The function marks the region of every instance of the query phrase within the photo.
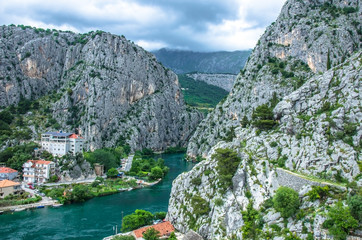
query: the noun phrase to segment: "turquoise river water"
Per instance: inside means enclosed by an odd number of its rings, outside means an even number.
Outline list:
[[[52,239],[101,239],[114,233],[113,229],[117,224],[119,229],[121,224],[122,214],[126,215],[131,213],[138,209],[144,209],[154,213],[160,211],[167,211],[172,182],[179,174],[192,168],[192,164],[183,160],[183,154],[168,154],[161,157],[165,159],[165,164],[171,169],[166,177],[158,184],[148,188],[144,188],[102,197],[92,199],[80,204],[65,205],[59,208],[47,207],[40,209],[28,210],[20,212],[8,213],[0,216],[0,240],[10,239],[13,240],[27,239],[31,240]]]

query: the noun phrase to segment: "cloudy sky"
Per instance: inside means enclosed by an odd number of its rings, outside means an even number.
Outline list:
[[[253,48],[257,41],[268,25],[276,19],[285,0],[55,0],[0,0],[0,25],[21,24],[45,28],[68,30],[82,33],[94,30],[101,30],[124,36],[148,50],[153,50],[165,47],[198,51],[235,50],[241,50]]]

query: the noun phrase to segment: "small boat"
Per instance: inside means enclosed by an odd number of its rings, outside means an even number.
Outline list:
[[[37,209],[44,208],[46,206],[42,205],[40,205],[36,207]]]
[[[55,207],[59,207],[63,205],[64,204],[54,204],[51,206]]]
[[[25,210],[25,208],[18,208],[13,210],[15,211],[13,212],[19,212]]]

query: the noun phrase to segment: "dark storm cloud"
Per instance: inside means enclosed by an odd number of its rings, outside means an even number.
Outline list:
[[[55,1],[33,0],[18,0],[8,1],[0,0],[2,7],[0,11],[0,24],[20,24],[44,27],[66,29],[81,32],[99,29],[124,36],[148,49],[161,47],[180,48],[203,51],[216,50],[227,50],[251,48],[265,28],[277,15],[284,0],[207,0],[194,1],[186,0],[101,0],[61,0]]]

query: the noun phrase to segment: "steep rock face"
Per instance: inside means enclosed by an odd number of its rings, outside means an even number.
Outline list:
[[[361,161],[362,109],[362,85],[361,81],[362,57],[361,50],[344,63],[326,72],[322,75],[316,75],[309,80],[300,88],[284,98],[275,108],[274,113],[280,121],[278,129],[271,131],[263,131],[259,134],[255,128],[245,128],[239,127],[235,129],[235,138],[230,142],[221,141],[211,149],[205,160],[196,165],[191,171],[180,175],[173,183],[168,212],[168,218],[179,231],[186,232],[190,229],[194,229],[207,239],[242,239],[244,222],[242,211],[246,211],[246,206],[251,203],[255,209],[261,210],[260,214],[265,222],[261,228],[264,235],[260,239],[272,236],[276,239],[284,239],[285,235],[269,226],[276,223],[281,229],[288,228],[290,232],[303,239],[307,238],[307,232],[313,232],[313,238],[321,237],[328,238],[322,227],[328,207],[334,204],[337,200],[333,198],[333,194],[323,203],[319,201],[312,201],[305,194],[311,189],[310,185],[325,185],[326,183],[315,182],[304,179],[307,174],[334,181],[345,179],[349,181],[357,181],[358,186],[362,186],[361,171],[357,163]],[[283,218],[273,208],[269,209],[261,208],[262,204],[275,194],[275,190],[281,186],[289,186],[298,191],[302,201],[301,208],[306,214],[300,218],[292,218],[286,219],[287,228]],[[221,180],[218,170],[218,161],[211,156],[219,148],[228,148],[236,151],[241,160],[232,180],[232,185],[225,193],[220,190],[219,184]],[[345,190],[332,182],[329,188],[336,192]],[[196,199],[203,204],[204,213],[195,208]],[[277,167],[283,163],[287,168],[300,174],[293,174]]]
[[[187,74],[187,76],[191,78],[199,81],[203,81],[207,83],[208,84],[216,86],[222,88],[227,91],[230,92],[234,84],[235,78],[236,80],[236,75],[230,74],[214,74],[196,73]]]
[[[361,48],[361,2],[356,0],[340,1],[318,1],[314,0],[304,1],[290,0],[284,5],[278,18],[265,32],[254,49],[243,71],[237,78],[235,84],[226,101],[220,103],[210,115],[199,125],[188,146],[188,155],[192,157],[199,155],[206,156],[211,147],[221,140],[232,126],[236,127],[240,126],[240,122],[244,116],[250,117],[253,109],[262,104],[268,103],[273,96],[280,99],[298,88],[310,77],[342,62],[355,51]]]
[[[37,29],[27,27],[3,26],[0,32],[2,48],[0,71],[1,80],[0,87],[0,105],[5,106],[18,103],[22,98],[35,99],[46,94],[56,94],[56,100],[52,106],[53,118],[57,120],[65,131],[73,131],[77,128],[85,138],[90,149],[113,145],[120,142],[126,142],[131,145],[132,149],[149,148],[156,150],[162,150],[169,146],[184,145],[202,117],[198,112],[186,108],[176,75],[158,63],[153,55],[122,37],[99,31],[83,34]]]

